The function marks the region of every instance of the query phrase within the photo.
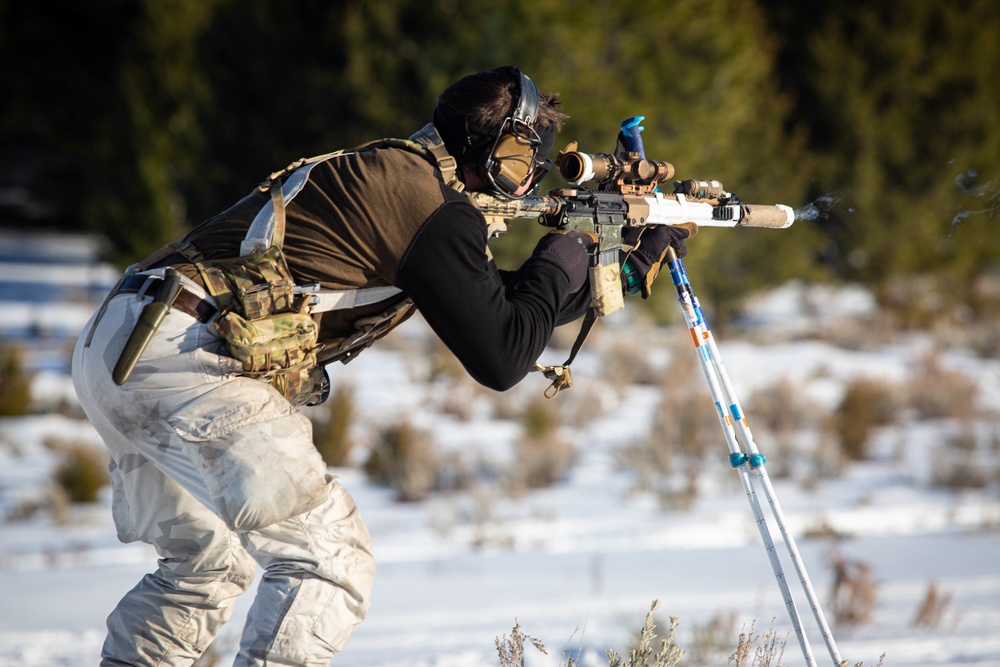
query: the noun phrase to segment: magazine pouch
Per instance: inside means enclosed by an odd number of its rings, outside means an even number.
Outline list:
[[[305,303],[299,304],[294,291],[294,282],[280,247],[273,245],[264,250],[258,249],[243,257],[202,262],[196,264],[207,290],[215,299],[220,309],[220,315],[215,321],[216,330],[226,342],[229,354],[243,364],[243,375],[267,382],[293,404],[302,404],[311,396],[315,377],[312,372],[317,362],[318,328]]]

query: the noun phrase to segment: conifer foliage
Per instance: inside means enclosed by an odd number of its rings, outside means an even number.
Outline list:
[[[265,0],[65,3],[0,1],[0,59],[6,100],[0,115],[0,225],[38,225],[98,231],[108,239],[111,257],[126,265],[234,202],[274,169],[298,158],[385,136],[402,136],[426,123],[437,92],[470,71],[514,62],[547,89],[560,92],[571,117],[562,136],[591,152],[610,151],[621,118],[645,115],[647,154],[674,163],[678,178],[717,178],[748,202],[789,204],[801,213],[793,229],[775,233],[707,230],[690,242],[689,266],[699,277],[703,300],[725,316],[741,292],[786,280],[843,278],[871,284],[884,303],[909,308],[923,290],[904,279],[912,275],[974,314],[1000,310],[993,295],[1000,235],[993,233],[1000,207],[1000,5],[990,0],[878,0],[860,5],[727,0],[566,3],[560,0],[354,3],[343,0],[287,6]],[[510,241],[520,250],[538,236],[530,224]],[[668,290],[650,301],[667,311]]]

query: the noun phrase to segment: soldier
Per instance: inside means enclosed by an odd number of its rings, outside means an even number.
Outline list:
[[[417,310],[479,383],[502,392],[529,373],[556,326],[582,317],[588,307],[586,235],[547,234],[517,271],[500,271],[489,256],[485,219],[462,191],[485,191],[517,199],[537,187],[564,116],[557,95],[538,92],[533,81],[511,66],[462,77],[440,95],[430,123],[407,140],[386,140],[290,165],[228,209],[129,270],[81,336],[73,357],[73,379],[84,410],[110,449],[114,517],[120,540],[152,543],[160,557],[159,566],[124,597],[110,616],[101,665],[188,665],[206,649],[231,614],[235,598],[249,588],[257,565],[264,569],[242,636],[236,665],[327,665],[365,616],[375,573],[369,534],[349,493],[330,475],[312,443],[310,423],[295,406],[323,400],[327,364],[350,359]],[[669,244],[683,250],[684,229],[657,227],[633,257],[643,274],[658,266]]]

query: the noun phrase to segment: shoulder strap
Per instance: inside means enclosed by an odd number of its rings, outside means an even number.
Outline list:
[[[448,152],[433,123],[429,123],[408,139],[383,138],[350,148],[294,161],[282,169],[274,172],[258,186],[259,192],[270,192],[270,200],[255,217],[241,245],[241,255],[247,256],[257,249],[263,250],[272,245],[282,247],[286,223],[285,204],[297,195],[307,180],[312,166],[326,160],[375,147],[400,148],[421,156],[436,166],[444,183],[458,192],[464,191],[464,185],[458,177],[456,160]],[[327,290],[304,286],[295,288],[300,293],[310,294],[313,305],[312,312],[323,312],[331,310],[348,309],[389,299],[399,294],[401,290],[391,286],[342,290]]]
[[[257,188],[261,193],[270,192],[271,199],[254,220],[241,246],[241,255],[248,255],[256,247],[266,248],[273,244],[281,247],[284,238],[285,216],[284,208],[286,201],[294,197],[305,183],[308,170],[298,179],[285,179],[289,174],[293,174],[303,167],[311,166],[328,159],[376,147],[388,147],[404,149],[421,156],[436,166],[445,184],[458,192],[464,191],[464,185],[458,177],[457,162],[448,152],[433,123],[429,123],[407,139],[385,138],[368,142],[352,148],[340,150],[308,158],[302,158],[271,174]]]
[[[457,161],[447,150],[441,137],[433,123],[429,123],[409,137],[408,143],[415,143],[422,147],[425,152],[424,157],[430,157],[439,170],[446,185],[459,192],[464,191],[464,185],[458,176]],[[400,146],[412,149],[409,146]]]

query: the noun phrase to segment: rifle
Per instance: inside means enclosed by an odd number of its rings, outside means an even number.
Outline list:
[[[687,226],[690,222],[700,227],[748,227],[782,229],[793,225],[795,214],[789,206],[745,204],[718,181],[690,179],[674,182],[672,193],[662,193],[660,186],[674,177],[675,171],[671,163],[646,158],[640,136],[642,115],[623,120],[614,153],[591,154],[578,151],[576,142],[570,143],[557,157],[556,166],[563,179],[575,188],[552,189],[546,195],[509,199],[481,192],[468,193],[468,197],[485,216],[491,238],[505,234],[511,220],[535,217],[542,225],[560,230],[586,233],[597,240],[588,248],[590,269],[591,308],[569,359],[561,366],[535,366],[553,383],[544,394],[551,399],[562,389],[572,386],[569,366],[596,318],[614,313],[624,308],[620,261],[624,228],[651,225]]]
[[[785,205],[747,205],[716,181],[687,180],[675,182],[672,194],[661,194],[658,186],[675,175],[670,163],[645,159],[640,135],[642,116],[636,116],[623,121],[615,154],[589,154],[578,152],[575,142],[559,154],[556,163],[563,178],[572,185],[596,184],[596,189],[552,189],[547,196],[530,196],[516,201],[483,194],[469,195],[486,217],[493,236],[506,232],[508,220],[536,216],[541,224],[564,230],[589,233],[598,239],[590,248],[592,307],[568,360],[561,366],[535,366],[553,382],[544,395],[552,399],[561,389],[573,386],[569,366],[596,318],[623,308],[623,291],[619,274],[619,254],[622,249],[622,230],[626,227],[659,224],[683,226],[691,222],[704,227],[741,227],[788,228],[794,221],[794,211]],[[665,258],[707,382],[730,451],[729,462],[739,474],[807,665],[815,667],[816,662],[749,473],[753,470],[763,490],[835,667],[846,665],[839,652],[764,466],[766,460],[758,449],[683,264],[672,247]]]
[[[636,125],[643,117],[634,117],[623,121],[618,150],[613,154],[590,154],[577,151],[576,141],[570,144],[557,156],[556,165],[563,179],[575,187],[550,190],[547,195],[508,199],[481,192],[469,193],[469,197],[486,218],[491,238],[506,233],[510,220],[535,217],[541,225],[561,230],[587,233],[598,240],[590,248],[592,304],[598,317],[608,315],[625,307],[619,278],[623,231],[627,227],[650,225],[686,226],[691,222],[700,227],[747,227],[781,229],[792,225],[795,217],[793,209],[784,205],[759,205],[743,203],[736,195],[726,191],[720,181],[691,179],[674,182],[671,193],[661,193],[660,185],[674,176],[674,167],[671,163],[648,159],[644,155]],[[634,129],[634,137],[629,136],[629,128]]]

